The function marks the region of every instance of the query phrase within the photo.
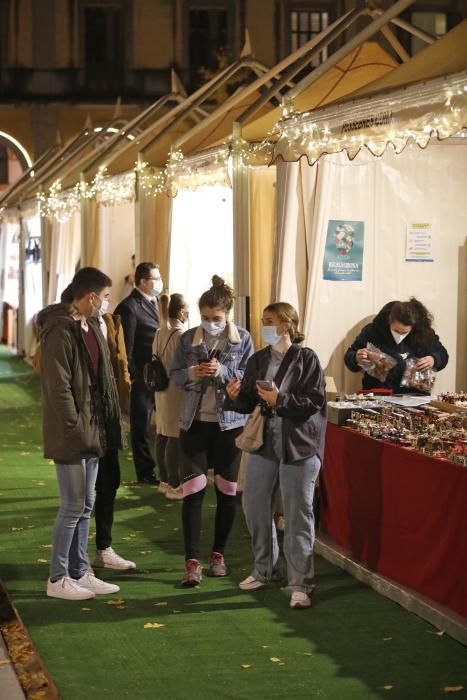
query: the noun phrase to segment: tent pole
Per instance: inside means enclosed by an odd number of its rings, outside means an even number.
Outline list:
[[[40,233],[41,255],[42,292],[42,303],[43,307],[47,306],[48,301],[49,273],[48,264],[49,266],[50,244],[50,224],[48,219],[40,214]]]
[[[182,110],[181,114],[177,115],[176,119],[168,124],[162,132],[157,133],[157,135],[146,144],[142,151],[143,154],[152,147],[153,143],[163,135],[165,131],[181,122],[196,108],[200,105],[212,94],[216,91],[218,87],[225,83],[232,77],[242,68],[251,66],[252,58],[245,57],[240,59],[235,63],[228,67],[206,85],[201,88],[189,98],[185,101],[186,105],[186,109]],[[196,99],[192,99],[194,95],[198,95]],[[205,120],[199,124],[204,125]],[[210,120],[210,115],[206,118]]]
[[[319,66],[303,79],[291,90],[286,95],[286,100],[291,101],[319,79],[330,67],[334,66],[352,51],[374,35],[394,17],[402,12],[416,0],[399,0],[381,15],[353,37],[347,44],[339,49],[325,62]]]
[[[403,62],[405,62],[410,59],[410,56],[393,32],[388,26],[381,27],[381,32],[391,46]]]
[[[367,14],[366,8],[360,8],[352,11],[343,22],[320,38],[310,50],[294,62],[281,76],[277,76],[277,80],[271,87],[258,97],[256,101],[241,114],[238,118],[238,122],[243,124],[252,118],[264,104],[277,95],[281,88],[289,84],[292,78],[303,68],[310,63],[311,59],[341,35],[349,26],[355,22],[360,15]],[[327,60],[326,62],[321,65],[327,65]]]
[[[194,127],[188,132],[179,138],[174,145],[175,149],[181,148],[188,140],[197,135],[197,133],[208,125],[217,121],[219,117],[230,109],[240,101],[257,91],[286,68],[297,61],[301,57],[305,55],[309,56],[309,52],[321,41],[335,30],[340,27],[352,17],[352,21],[359,15],[367,12],[369,10],[365,9],[351,10],[328,27],[316,37],[312,39],[303,46],[292,54],[288,56],[260,77],[233,95],[220,107],[212,112],[203,123]],[[285,80],[282,78],[284,84],[288,83],[290,79],[288,76]]]
[[[81,194],[80,197],[80,222],[81,244],[80,268],[82,268],[90,265],[90,236],[91,220],[90,222],[91,214],[90,199]],[[83,173],[80,176],[80,181],[84,186],[85,180]]]
[[[437,38],[417,28],[404,20],[398,18],[394,18],[390,20],[392,24],[406,30],[409,33],[430,45],[436,42]]]
[[[241,132],[239,124],[234,123],[234,135],[232,153],[233,225],[233,234],[234,288],[236,293],[235,308],[235,322],[248,330],[250,329],[250,256],[249,233],[249,168],[243,164],[242,153],[240,144]]]
[[[142,255],[142,239],[143,235],[142,226],[142,222],[143,218],[141,209],[144,204],[145,193],[141,187],[139,173],[143,163],[143,159],[140,152],[139,154],[138,152],[137,161],[135,191],[135,243],[134,247],[135,257],[135,263],[138,264],[143,260]]]

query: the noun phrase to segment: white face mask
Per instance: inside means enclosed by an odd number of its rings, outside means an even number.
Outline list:
[[[400,334],[395,331],[391,329],[391,333],[396,344],[398,345],[409,335],[410,331],[404,334]]]
[[[163,282],[161,278],[154,282],[154,283],[152,291],[153,296],[158,296],[163,290]]]
[[[97,317],[101,316],[107,312],[110,304],[109,300],[104,299],[104,300],[97,298],[100,302],[100,306],[96,306],[91,302],[93,307],[91,313],[91,317]]]

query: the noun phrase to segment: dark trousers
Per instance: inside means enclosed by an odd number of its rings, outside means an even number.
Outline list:
[[[155,443],[155,455],[160,478],[162,482],[168,483],[171,487],[176,488],[180,485],[181,475],[181,459],[182,455],[181,451],[179,438],[169,437],[157,433]]]
[[[118,450],[109,450],[99,461],[98,472],[95,487],[96,494],[95,503],[96,543],[96,549],[101,550],[111,546],[112,540],[111,534],[114,516],[114,503],[117,491],[120,484],[120,470]]]
[[[138,379],[132,383],[130,401],[130,418],[131,440],[132,451],[136,474],[138,480],[153,476],[155,467],[154,461],[150,451],[149,444],[148,432],[151,416],[154,406],[154,393],[147,388],[142,379]]]
[[[236,510],[236,485],[240,461],[240,451],[235,444],[235,438],[242,432],[241,428],[221,431],[218,423],[194,421],[189,431],[180,430],[180,442],[184,457],[182,466],[183,470],[183,477],[182,481],[184,498],[182,508],[182,520],[185,549],[185,559],[200,559],[200,539],[202,524],[202,507],[206,486],[208,469],[214,469],[216,508],[213,543],[211,551],[223,554],[230,533],[234,522]]]

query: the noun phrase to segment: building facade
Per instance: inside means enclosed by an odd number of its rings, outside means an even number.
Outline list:
[[[129,119],[150,103],[170,90],[171,69],[175,68],[188,92],[216,71],[219,65],[239,55],[248,29],[252,50],[259,62],[271,66],[318,33],[346,11],[359,4],[358,0],[164,0],[0,0],[0,187],[5,187],[17,171],[16,159],[23,169],[27,161],[24,151],[34,161],[60,138],[65,142],[81,130],[89,114],[96,125],[111,120],[117,98],[122,99],[121,116]],[[404,16],[429,33],[441,35],[466,15],[467,0],[437,0],[422,2],[417,1]],[[419,50],[420,43],[403,32],[399,37],[409,53]],[[341,40],[347,39],[360,28],[358,22]],[[384,8],[393,3],[385,0],[379,4]],[[316,61],[326,58],[324,52]]]

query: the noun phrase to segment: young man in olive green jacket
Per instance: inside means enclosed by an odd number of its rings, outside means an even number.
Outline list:
[[[120,588],[96,578],[89,566],[87,550],[90,517],[92,511],[99,458],[109,449],[121,448],[120,412],[116,383],[110,359],[108,346],[100,330],[98,317],[100,306],[110,295],[111,280],[99,270],[89,267],[78,271],[72,281],[73,305],[58,304],[47,307],[39,314],[38,325],[40,329],[44,456],[55,461],[61,503],[53,531],[49,581],[47,585],[47,596],[72,600],[92,599],[96,594],[115,593]]]

